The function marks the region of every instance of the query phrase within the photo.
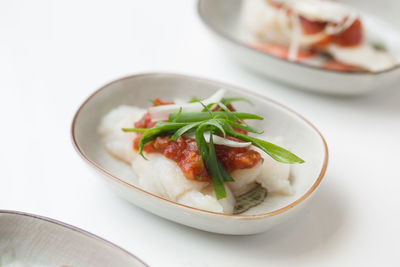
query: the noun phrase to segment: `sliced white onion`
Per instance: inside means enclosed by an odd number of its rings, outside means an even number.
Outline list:
[[[231,147],[241,148],[242,147],[247,147],[253,144],[250,142],[239,142],[231,140],[215,135],[213,135],[213,143],[219,145],[223,145]],[[204,137],[207,143],[209,143],[210,138],[210,134],[209,132],[205,132],[204,135]],[[191,133],[192,134],[184,134],[185,137],[190,138],[195,138],[195,134]]]
[[[293,12],[291,16],[291,19],[293,27],[293,33],[291,37],[290,42],[289,49],[288,60],[292,61],[296,61],[299,49],[299,44],[301,33],[301,28],[300,24],[299,17],[296,13]]]
[[[331,35],[337,34],[344,31],[351,26],[358,17],[358,16],[355,12],[351,12],[344,22],[342,20],[342,23],[338,23],[337,25],[329,24],[325,28],[325,33]]]
[[[194,102],[196,103],[187,103],[180,105],[175,104],[171,105],[163,105],[154,107],[150,107],[148,110],[153,121],[167,120],[169,115],[169,114],[178,112],[180,108],[182,108],[182,112],[198,112],[202,111],[204,107],[198,102]],[[219,102],[222,98],[226,90],[222,88],[208,98],[202,101],[203,104],[206,105],[213,103]]]

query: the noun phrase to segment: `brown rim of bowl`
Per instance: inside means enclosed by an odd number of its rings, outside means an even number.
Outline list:
[[[162,72],[155,72],[153,73],[144,73],[132,75],[120,78],[110,82],[100,88],[90,95],[80,106],[74,116],[71,127],[71,134],[73,146],[77,152],[84,160],[88,164],[100,172],[120,183],[127,186],[140,191],[151,197],[164,201],[170,202],[170,203],[186,209],[190,209],[200,213],[211,214],[224,217],[230,217],[236,219],[253,219],[273,216],[288,210],[305,200],[317,187],[320,183],[326,171],[328,160],[328,148],[324,138],[317,128],[301,115],[287,107],[279,103],[260,94],[238,87],[221,82],[218,82],[204,78],[182,74]],[[178,203],[148,192],[136,186],[126,182],[110,173],[89,159],[81,150],[77,143],[75,136],[75,127],[76,121],[83,107],[95,96],[102,91],[107,89],[110,85],[129,79],[147,76],[152,76],[154,75],[166,75],[184,78],[195,79],[212,83],[219,83],[230,90],[248,93],[261,98],[274,104],[288,111],[308,124],[320,137],[323,143],[324,149],[324,158],[323,165],[317,179],[309,189],[300,197],[293,202],[279,209],[267,213],[251,215],[237,215],[220,213],[203,210]]]
[[[384,73],[390,72],[400,68],[400,64],[398,63],[394,66],[390,68],[380,71],[376,72],[356,71],[344,71],[332,70],[306,64],[299,62],[291,61],[273,55],[251,47],[245,43],[227,34],[220,30],[211,23],[207,19],[201,8],[202,3],[206,0],[198,0],[197,5],[197,12],[203,23],[217,35],[237,45],[238,46],[257,53],[261,55],[273,58],[278,60],[297,65],[301,67],[310,68],[316,70],[333,73],[349,75],[353,74],[364,75],[378,75]]]
[[[139,262],[148,267],[149,266],[136,256],[128,251],[111,242],[100,237],[87,231],[66,223],[54,219],[39,215],[32,214],[30,213],[12,210],[6,210],[0,209],[0,215],[3,214],[15,215],[24,216],[44,221],[60,226],[81,234],[90,238],[96,239],[96,240],[107,244],[123,252],[129,256],[135,259]]]

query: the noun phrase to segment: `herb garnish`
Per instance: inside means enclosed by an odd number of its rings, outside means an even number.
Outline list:
[[[268,193],[266,189],[259,184],[257,184],[254,188],[247,192],[237,197],[236,196],[236,201],[235,206],[233,212],[233,214],[239,214],[244,212],[253,207],[258,205],[263,202],[266,197]]]
[[[146,129],[142,128],[124,128],[123,131],[130,132],[138,132],[143,133],[139,141],[139,153],[144,159],[143,149],[145,145],[160,136],[171,136],[171,140],[176,140],[182,135],[186,133],[195,133],[196,143],[212,183],[217,199],[221,199],[226,197],[224,182],[232,182],[234,181],[216,155],[213,138],[213,134],[233,137],[243,141],[250,142],[257,147],[279,162],[291,164],[305,162],[301,158],[281,147],[266,141],[240,133],[236,132],[233,127],[241,129],[251,133],[260,134],[264,132],[251,127],[242,121],[246,119],[257,120],[263,120],[263,118],[255,114],[230,111],[227,105],[234,101],[247,101],[242,98],[224,98],[220,101],[206,106],[196,99],[191,100],[194,102],[200,102],[204,108],[202,112],[182,112],[181,108],[178,113],[169,114],[168,121],[160,121],[156,123],[154,127]],[[212,106],[219,106],[221,111],[211,111]],[[208,143],[204,136],[204,132],[210,132]]]
[[[153,104],[153,106],[160,106],[161,104],[156,101],[152,99],[148,99],[149,102]]]

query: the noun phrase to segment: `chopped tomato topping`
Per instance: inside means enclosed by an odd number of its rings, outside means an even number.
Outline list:
[[[175,104],[175,103],[171,101],[169,102],[165,102],[159,99],[160,98],[155,98],[153,101],[153,106],[166,105]]]
[[[150,143],[145,145],[145,151],[148,152],[152,151],[160,153],[176,162],[181,169],[187,179],[193,180],[208,181],[210,180],[202,159],[194,139],[188,138],[179,137],[177,141],[170,140],[170,137],[157,137],[156,140]]]
[[[257,151],[246,148],[236,148],[220,145],[215,145],[215,148],[217,156],[228,172],[231,172],[237,169],[246,169],[254,167],[256,164],[262,160],[261,155]]]
[[[299,16],[301,26],[303,33],[309,35],[318,33],[322,31],[323,31],[327,24],[326,22],[312,21],[302,16]]]
[[[137,128],[151,128],[157,123],[152,121],[151,117],[149,112],[146,112],[142,118],[138,121],[134,123],[134,127]],[[153,101],[153,106],[165,105],[176,104],[173,102],[165,102],[159,99],[160,98],[155,98]]]
[[[157,123],[152,121],[152,120],[149,112],[146,112],[140,120],[134,123],[134,127],[137,128],[151,128]]]
[[[175,141],[171,140],[169,136],[159,137],[144,146],[144,151],[148,153],[161,153],[166,157],[176,162],[181,169],[187,179],[205,181],[210,181],[210,178],[208,174],[203,161],[201,157],[195,139],[180,137]],[[236,148],[220,145],[215,145],[216,155],[224,166],[227,171],[231,172],[237,169],[245,169],[254,167],[262,158],[260,154],[256,151],[248,148]],[[134,139],[134,149],[138,150],[138,145],[140,138],[139,136]]]
[[[331,36],[331,41],[336,44],[343,46],[354,46],[358,45],[362,42],[363,36],[362,25],[360,20],[356,19],[350,27],[349,27],[344,31],[336,35]]]
[[[208,174],[203,161],[200,155],[195,139],[190,138],[180,137],[175,141],[171,140],[169,136],[160,136],[148,143],[144,147],[144,151],[148,153],[161,153],[166,157],[176,162],[187,179],[203,181],[210,181],[210,178]],[[216,155],[229,173],[237,169],[253,168],[262,158],[258,152],[250,149],[251,148],[236,148],[219,145],[215,145]],[[148,112],[143,115],[143,117],[133,125],[137,128],[152,128],[157,122],[151,120],[150,114]],[[140,138],[143,134],[138,132],[133,142],[133,149],[138,150]],[[245,134],[248,132],[240,129],[234,128],[235,131]],[[231,105],[226,106],[232,111],[235,111],[234,107]],[[236,138],[230,137],[226,138],[238,141]],[[163,102],[158,99],[160,103],[169,103],[167,102]],[[216,106],[217,110],[220,108]]]

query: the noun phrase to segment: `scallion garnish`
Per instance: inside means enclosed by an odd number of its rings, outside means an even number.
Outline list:
[[[147,100],[155,106],[160,106],[161,104],[156,101],[152,99],[149,99]]]
[[[255,114],[231,111],[227,106],[234,101],[247,101],[242,98],[222,98],[220,102],[205,105],[196,99],[192,102],[200,102],[204,108],[202,112],[182,112],[182,108],[176,113],[169,114],[168,121],[158,121],[153,128],[124,128],[123,131],[143,133],[139,141],[138,149],[141,156],[145,158],[143,151],[145,144],[154,140],[159,136],[171,136],[171,140],[176,140],[182,135],[186,133],[194,133],[197,146],[211,180],[217,199],[226,198],[225,183],[234,181],[216,155],[213,138],[213,134],[233,137],[242,141],[249,142],[260,149],[279,162],[291,164],[296,163],[304,163],[302,159],[284,148],[263,140],[237,132],[234,128],[241,129],[251,133],[260,134],[264,132],[254,128],[244,123],[243,120],[251,119],[254,120],[263,120],[263,118]],[[204,136],[205,131],[210,133],[208,143]],[[219,106],[219,111],[211,111],[212,106]]]
[[[255,114],[250,113],[234,112],[229,113],[221,111],[215,111],[211,113],[213,113],[214,117],[217,117],[222,119],[226,119],[231,121],[235,121],[238,117],[241,121],[242,120],[248,119],[263,120],[263,117],[261,117]],[[179,117],[176,121],[177,122],[193,122],[204,121],[208,119],[211,119],[213,117],[207,112],[188,112],[186,113],[181,113]],[[173,121],[177,115],[177,113],[171,113],[169,116],[169,121]]]
[[[247,99],[239,97],[235,97],[237,98],[223,98],[221,99],[221,103],[225,104],[223,105],[228,105],[232,103],[232,102],[236,102],[240,101],[250,103],[248,104],[252,104],[252,102]]]

